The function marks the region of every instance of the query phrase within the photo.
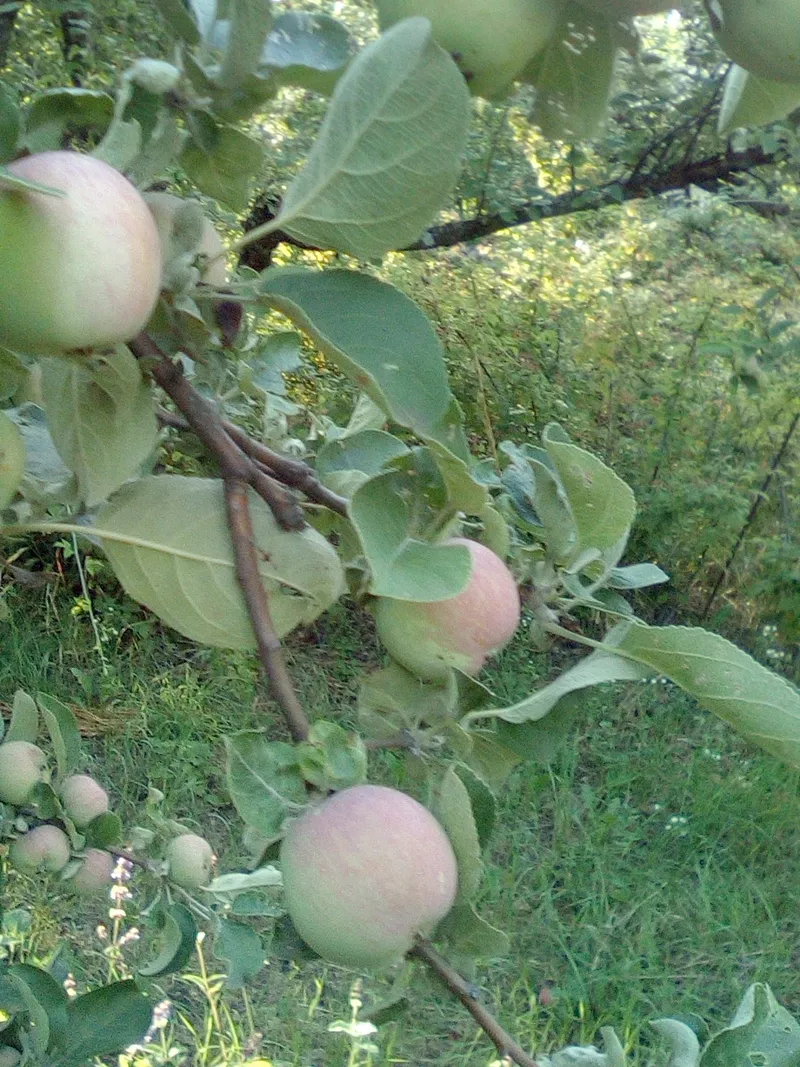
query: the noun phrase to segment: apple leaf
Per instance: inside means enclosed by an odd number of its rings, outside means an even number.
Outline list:
[[[271,269],[262,274],[261,290],[265,304],[287,315],[298,328],[307,333],[322,352],[397,423],[414,431],[422,438],[437,440],[453,453],[466,459],[468,454],[459,411],[450,390],[442,346],[429,320],[418,306],[396,288],[363,273],[341,270],[315,271],[291,268]]]
[[[228,126],[217,126],[211,139],[204,138],[202,142],[194,136],[180,154],[180,164],[189,178],[200,191],[235,211],[244,211],[247,206],[252,182],[262,166],[264,155],[264,146],[235,128]]]
[[[253,648],[255,641],[245,602],[236,577],[222,485],[219,480],[163,475],[143,478],[122,488],[99,513],[93,530],[127,593],[158,615],[166,623],[193,640],[223,648]],[[269,597],[272,621],[279,637],[301,624],[309,623],[338,599],[344,589],[342,568],[336,552],[320,534],[308,527],[297,533],[280,529],[268,505],[251,493],[251,510],[260,563],[259,570]]]
[[[129,1045],[141,1042],[151,1022],[153,1004],[132,979],[106,985],[69,1001],[67,1008],[67,1023],[64,1042],[48,1051],[47,1063],[53,1067],[81,1067],[94,1057],[122,1052]]]
[[[529,116],[531,122],[540,127],[544,136],[549,139],[575,141],[587,139],[595,135],[605,116],[613,77],[616,47],[611,20],[574,3],[568,3],[564,8],[559,26],[542,55],[537,57],[524,80],[530,80],[536,89],[536,99]]]
[[[369,590],[373,595],[420,602],[431,602],[451,598],[465,589],[470,577],[472,564],[469,550],[463,545],[435,545],[415,538],[409,534],[410,518],[409,507],[396,488],[396,476],[390,473],[372,478],[356,491],[350,503],[350,517],[356,529],[371,571]]]
[[[748,988],[728,1026],[713,1036],[704,1049],[700,1058],[701,1067],[727,1067],[731,1064],[763,1064],[769,1067],[793,1067],[800,1057],[800,1025],[787,1010],[778,1003],[769,986],[763,983],[756,983]]]
[[[119,346],[111,352],[81,362],[58,359],[42,360],[42,393],[51,435],[61,457],[76,476],[82,500],[90,507],[102,502],[130,478],[137,476],[156,445],[158,437],[154,398],[150,384],[143,377],[137,360],[125,346]]]
[[[610,589],[637,589],[644,588],[669,581],[669,576],[655,564],[645,563],[612,568],[607,584]]]
[[[267,954],[258,933],[248,925],[223,916],[219,922],[219,926],[214,943],[214,952],[217,957],[227,962],[229,966],[226,979],[226,987],[233,989],[240,989],[252,981],[265,964]]]
[[[229,91],[236,90],[251,75],[255,73],[261,61],[261,57],[272,22],[271,5],[261,0],[228,0],[229,33],[222,63],[214,80],[219,87]]]
[[[408,447],[396,437],[382,430],[367,429],[326,443],[318,452],[316,460],[316,471],[322,481],[335,491],[350,495],[369,478],[380,473],[390,461],[409,452]]]
[[[298,746],[298,758],[300,771],[306,781],[325,792],[363,783],[367,776],[367,750],[362,740],[355,732],[347,730],[339,724],[318,719],[311,725],[308,740]]]
[[[669,1050],[668,1067],[697,1067],[700,1057],[700,1044],[697,1034],[685,1023],[680,1020],[672,1018],[652,1019],[650,1025],[662,1038],[667,1045]]]
[[[247,826],[255,828],[272,841],[278,838],[287,812],[305,803],[306,797],[304,781],[298,766],[298,754],[293,745],[283,742],[269,742],[264,732],[248,729],[225,739],[227,780],[232,802]]]
[[[454,954],[471,959],[491,959],[507,955],[510,947],[509,938],[504,932],[494,927],[478,915],[470,904],[458,903],[437,927],[436,936],[446,939]]]
[[[164,20],[176,36],[190,45],[200,44],[201,37],[198,25],[190,12],[196,6],[192,3],[187,11],[187,5],[181,0],[155,0],[155,5]]]
[[[24,119],[24,132],[21,139],[21,145],[33,153],[61,149],[65,139],[79,131],[91,130],[102,133],[110,126],[114,113],[114,99],[108,93],[98,90],[70,87],[61,87],[38,93],[26,108]]]
[[[458,867],[458,902],[470,901],[477,892],[483,876],[484,866],[481,857],[481,846],[475,819],[473,814],[470,793],[452,766],[447,769],[435,791],[433,811],[447,833],[456,856]]]
[[[792,111],[800,106],[800,84],[791,85],[781,82],[775,82],[752,74],[734,63],[726,75],[723,94],[718,117],[718,132],[724,136],[736,128],[765,125],[783,119]]]
[[[469,794],[472,813],[478,837],[479,848],[483,851],[488,845],[495,823],[497,815],[497,802],[493,792],[485,781],[470,768],[462,764],[455,764],[455,772]]]
[[[8,87],[0,85],[0,162],[7,162],[15,157],[18,138],[22,127],[20,112],[16,98]]]
[[[283,85],[294,85],[324,93],[331,93],[357,48],[355,42],[345,26],[335,19],[318,11],[287,11],[276,17],[261,60],[278,78]]]
[[[183,904],[173,904],[157,913],[157,920],[159,924],[159,949],[154,958],[140,968],[138,973],[146,977],[153,977],[167,974],[182,970],[194,952],[198,930],[192,913]]]
[[[405,730],[416,730],[421,723],[434,726],[449,719],[455,709],[457,693],[447,687],[422,681],[393,661],[386,667],[365,676],[361,683],[358,696],[359,723],[369,736],[385,740]]]
[[[14,353],[0,346],[0,401],[5,401],[9,399],[23,387],[28,379],[29,371]]]
[[[17,426],[4,412],[0,411],[0,510],[5,509],[14,497],[23,477],[25,465],[25,446],[22,434]]]
[[[469,94],[464,79],[450,57],[433,42],[429,20],[411,17],[400,22],[358,54],[336,86],[325,120],[302,169],[285,193],[276,225],[306,244],[345,252],[361,258],[373,258],[415,241],[447,198],[457,180],[466,143],[471,111]]]
[[[79,763],[81,750],[80,734],[75,717],[70,709],[57,698],[37,692],[36,700],[44,723],[50,736],[56,758],[59,777],[63,778],[73,772]]]
[[[14,694],[10,724],[4,738],[5,742],[18,741],[36,742],[39,732],[39,711],[35,701],[31,696],[19,688]]]

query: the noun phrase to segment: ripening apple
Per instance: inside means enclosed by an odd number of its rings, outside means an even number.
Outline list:
[[[26,805],[36,785],[46,779],[46,757],[44,752],[34,744],[20,740],[7,742],[0,746],[0,801],[17,806]]]
[[[58,197],[21,188],[0,187],[0,344],[17,351],[35,355],[51,355],[95,348],[106,348],[132,339],[146,324],[158,298],[161,278],[160,239],[152,216],[139,192],[123,175],[104,162],[88,155],[67,151],[49,151],[12,161],[6,168],[15,176],[60,190],[66,195]]]
[[[715,37],[728,56],[747,71],[772,81],[800,84],[800,0],[705,0]]]
[[[287,911],[301,938],[329,962],[355,968],[383,968],[400,959],[412,946],[416,934],[428,935],[450,910],[456,897],[458,879],[457,862],[447,834],[428,809],[406,794],[384,786],[363,785],[346,788],[328,798],[288,825],[280,853]]]
[[[60,870],[68,863],[70,856],[70,844],[66,834],[58,827],[48,824],[42,824],[29,831],[21,837],[14,840],[9,849],[9,862],[20,871],[29,872],[40,870],[55,872]]]
[[[202,209],[197,201],[185,200],[177,196],[164,192],[145,193],[144,198],[156,222],[162,246],[163,263],[166,267],[175,256],[186,250],[181,245],[179,230],[181,223],[180,212],[196,208],[202,216]],[[207,256],[210,261],[201,277],[202,281],[217,288],[227,287],[228,281],[224,245],[216,229],[207,217],[201,216],[200,239],[194,250],[195,254]]]
[[[165,856],[168,866],[169,877],[177,884],[187,889],[196,889],[208,884],[211,879],[215,857],[210,845],[204,838],[188,832],[172,839],[167,846]]]
[[[112,882],[112,876],[116,863],[115,858],[107,851],[95,848],[88,848],[84,856],[81,865],[67,883],[72,888],[78,893],[85,896],[92,896],[105,892]]]
[[[412,16],[424,16],[430,20],[434,39],[442,48],[451,53],[467,80],[471,93],[491,99],[504,95],[529,61],[544,48],[556,28],[562,0],[375,0],[381,30],[385,30],[400,20]]]
[[[67,814],[78,829],[86,828],[95,818],[109,811],[109,798],[107,792],[90,775],[71,775],[61,783],[58,790]]]
[[[461,538],[452,538],[443,544],[465,544],[472,556],[472,573],[466,588],[455,597],[440,601],[423,603],[380,597],[374,608],[378,636],[391,656],[417,677],[430,680],[444,680],[450,667],[471,675],[477,674],[488,657],[501,649],[517,631],[520,619],[520,599],[514,576],[494,552],[477,542]]]

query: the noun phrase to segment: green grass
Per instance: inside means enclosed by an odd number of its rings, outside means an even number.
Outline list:
[[[652,1055],[648,1018],[695,1012],[716,1026],[726,1021],[748,983],[766,980],[789,1010],[800,1011],[800,829],[797,773],[750,747],[668,685],[602,689],[587,698],[584,718],[553,766],[528,765],[515,771],[503,795],[480,910],[511,935],[511,956],[479,969],[476,979],[488,1002],[524,1045],[541,1052],[572,1043],[599,1041],[599,1027],[611,1024],[643,1061]],[[103,732],[88,743],[92,771],[106,783],[126,823],[138,820],[150,785],[167,793],[167,813],[201,829],[221,853],[223,870],[241,863],[240,823],[226,796],[221,738],[229,731],[267,723],[283,735],[268,699],[258,692],[251,657],[193,648],[114,599],[100,585],[94,601],[102,660],[87,613],[73,614],[73,592],[11,594],[11,620],[0,623],[0,701],[8,702],[17,686],[47,691],[82,709],[81,719],[100,722]],[[249,1012],[239,992],[224,995],[242,1046],[254,1027],[263,1034],[263,1056],[292,1067],[349,1064],[348,1039],[326,1031],[332,1021],[349,1017],[348,998],[354,975],[318,964],[300,968],[273,960],[250,992]],[[312,631],[291,640],[289,661],[311,715],[350,719],[360,671],[374,661],[376,650],[369,624],[340,607]],[[377,1035],[380,1055],[355,1063],[486,1066],[494,1051],[460,1008],[426,976],[412,993],[412,1011]],[[35,911],[30,949],[43,956],[64,936],[80,983],[105,976],[106,963],[94,926],[104,919],[105,903],[79,907],[44,882],[15,880],[10,891]],[[530,655],[521,641],[504,654],[487,680],[504,698],[515,699],[549,669],[546,657]],[[201,988],[174,979],[163,984],[166,994],[200,1027],[210,1014]],[[185,1063],[226,1063],[225,1058],[199,1056],[200,1040],[178,1024],[171,1043],[193,1051]],[[386,994],[387,981],[367,977],[363,992],[368,1003]],[[542,987],[552,989],[552,1003],[539,1003]]]

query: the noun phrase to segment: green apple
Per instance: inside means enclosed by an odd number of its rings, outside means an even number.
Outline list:
[[[705,0],[715,37],[727,55],[739,65],[753,74],[776,82],[800,83],[800,0]]]
[[[66,834],[58,827],[48,824],[43,824],[32,829],[12,843],[9,850],[9,860],[14,867],[21,871],[28,872],[39,870],[54,872],[61,870],[68,863],[70,856],[70,844]]]
[[[112,876],[116,863],[115,857],[107,851],[95,848],[88,848],[84,856],[81,865],[66,884],[82,896],[94,896],[105,892],[112,883]]]
[[[155,223],[141,195],[123,175],[101,160],[77,152],[51,151],[20,158],[6,167],[16,177],[60,190],[64,196],[53,196],[23,188],[0,186],[0,345],[35,356],[110,347],[131,339],[146,325],[158,297],[161,278],[160,243]]]
[[[215,858],[210,844],[203,838],[198,835],[187,833],[172,839],[167,846],[165,856],[168,866],[169,877],[177,884],[187,889],[195,889],[206,885],[211,880]]]
[[[36,744],[20,740],[0,744],[0,801],[17,806],[26,805],[36,785],[45,780],[46,755]]]
[[[383,786],[361,785],[334,794],[289,824],[280,852],[287,911],[298,933],[309,946],[330,962],[354,968],[383,968],[398,960],[411,948],[416,934],[428,935],[450,910],[456,897],[458,878],[456,859],[447,834],[429,810],[404,793]]]
[[[87,775],[73,775],[63,780],[58,790],[66,812],[77,828],[82,829],[89,825],[95,818],[109,810],[109,798],[107,792],[94,779]]]
[[[479,671],[488,657],[502,648],[516,632],[520,619],[520,601],[515,579],[501,559],[487,547],[470,540],[454,538],[442,543],[466,545],[472,554],[472,573],[466,589],[451,599],[425,603],[379,598],[374,608],[378,636],[391,656],[419,678],[442,681],[452,667],[472,676]]]
[[[375,0],[381,30],[386,29],[405,17],[424,16],[431,21],[434,38],[441,47],[451,53],[467,79],[471,92],[490,99],[506,94],[514,80],[533,57],[544,48],[556,27],[562,0]]]

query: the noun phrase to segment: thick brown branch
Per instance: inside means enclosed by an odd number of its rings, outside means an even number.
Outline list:
[[[285,457],[249,437],[241,428],[226,420],[222,420],[222,424],[229,437],[255,462],[265,467],[280,482],[301,492],[310,500],[342,515],[347,516],[347,500],[323,486],[317,479],[312,469],[305,463]],[[181,430],[191,429],[186,420],[160,407],[157,411],[158,419],[162,425]]]
[[[233,544],[237,575],[247,603],[257,643],[260,661],[269,678],[273,693],[280,703],[291,734],[295,742],[308,738],[310,725],[297,696],[283,658],[281,646],[271,621],[268,601],[258,568],[258,560],[248,498],[248,483],[241,478],[223,474],[229,527]]]
[[[485,1006],[479,1002],[472,987],[432,945],[427,939],[418,937],[414,947],[408,954],[423,961],[452,994],[454,994],[496,1046],[500,1055],[521,1067],[539,1067],[536,1060],[525,1051],[503,1028]]]

